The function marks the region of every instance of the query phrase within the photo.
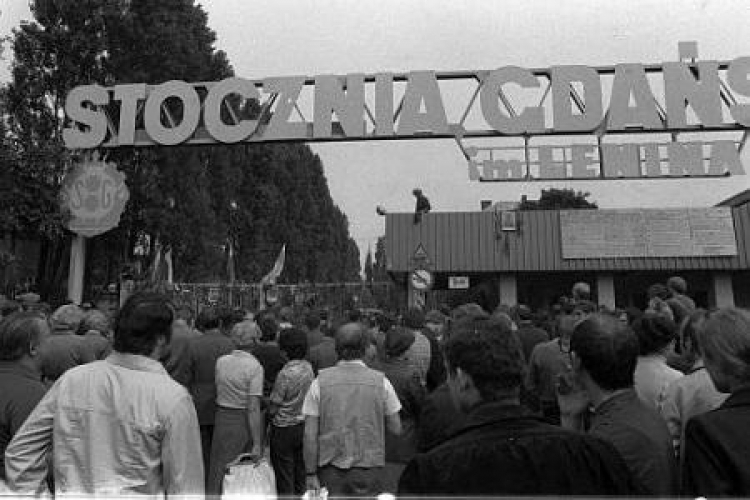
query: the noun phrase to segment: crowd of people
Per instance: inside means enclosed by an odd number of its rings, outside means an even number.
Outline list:
[[[677,277],[649,288],[647,309],[609,310],[593,303],[588,285],[580,283],[555,307],[553,316],[537,317],[525,305],[486,311],[475,303],[426,311],[410,309],[400,314],[350,312],[336,322],[317,310],[296,311],[288,307],[254,312],[205,307],[194,320],[190,309],[175,308],[165,296],[142,291],[130,297],[112,320],[99,311],[66,304],[52,313],[37,307],[3,308],[0,332],[0,486],[13,493],[219,495],[228,465],[243,453],[270,457],[279,496],[298,496],[324,486],[332,496],[370,496],[385,492],[410,496],[495,495],[750,496],[750,439],[742,429],[750,414],[750,312],[735,307],[706,311],[689,299],[685,280]]]

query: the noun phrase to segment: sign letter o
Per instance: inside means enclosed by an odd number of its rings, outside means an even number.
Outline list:
[[[209,134],[217,140],[224,143],[235,143],[243,140],[252,134],[258,126],[258,120],[243,120],[235,125],[227,125],[222,122],[221,115],[221,106],[227,96],[231,94],[236,94],[246,99],[260,100],[260,95],[253,82],[239,78],[228,78],[218,83],[211,88],[205,101],[204,110],[204,121]]]
[[[146,102],[144,115],[145,127],[148,134],[155,142],[164,145],[174,145],[184,142],[193,134],[198,124],[200,116],[200,100],[192,86],[184,82],[175,80],[163,83],[155,88],[149,95]],[[162,124],[161,117],[162,103],[172,97],[182,100],[183,112],[182,122],[173,127],[166,127]]]

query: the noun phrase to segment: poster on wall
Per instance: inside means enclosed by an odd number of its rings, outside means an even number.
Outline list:
[[[727,207],[673,209],[583,210],[560,211],[560,222],[563,259],[603,258],[686,257],[731,256],[737,255],[737,246],[731,209]]]

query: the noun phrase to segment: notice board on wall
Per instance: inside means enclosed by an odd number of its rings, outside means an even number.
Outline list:
[[[738,254],[731,207],[712,207],[706,208],[670,209],[577,210],[560,211],[560,222],[563,259],[633,257],[686,257],[733,256]]]

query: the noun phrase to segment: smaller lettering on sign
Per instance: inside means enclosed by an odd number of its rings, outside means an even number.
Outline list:
[[[119,221],[129,197],[129,192],[125,182],[125,175],[117,170],[115,165],[100,159],[99,154],[95,153],[77,166],[64,179],[61,192],[61,205],[70,212],[71,217],[68,223],[68,229],[82,236],[90,237],[102,234],[118,225]]]

